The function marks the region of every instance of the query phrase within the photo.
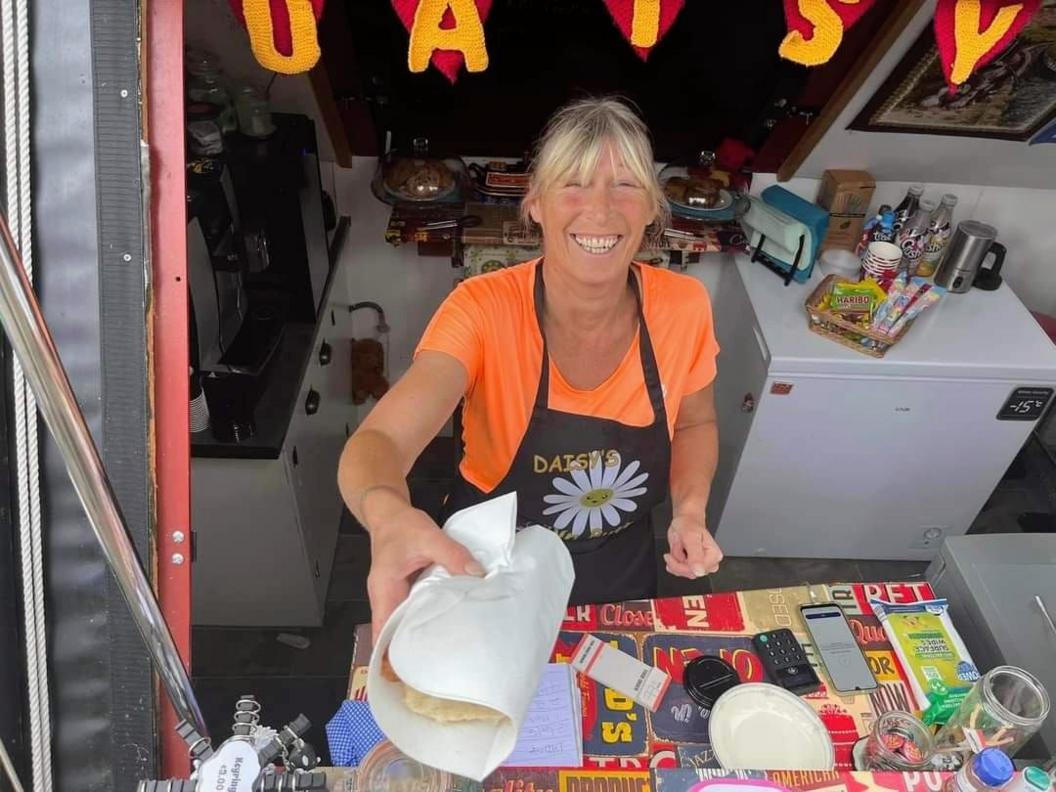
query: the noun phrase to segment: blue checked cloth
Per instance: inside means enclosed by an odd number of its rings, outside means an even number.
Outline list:
[[[373,747],[386,738],[376,723],[366,701],[346,700],[325,727],[333,766],[357,767]]]

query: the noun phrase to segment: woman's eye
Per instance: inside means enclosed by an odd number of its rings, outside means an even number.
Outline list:
[[[627,187],[636,188],[640,186],[636,181],[628,180],[621,180],[617,182],[617,187]]]

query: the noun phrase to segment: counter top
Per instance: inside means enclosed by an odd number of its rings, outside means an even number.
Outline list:
[[[855,352],[809,330],[804,303],[823,276],[817,267],[808,283],[785,286],[773,272],[742,254],[705,255],[700,263],[689,265],[688,272],[706,283],[713,282],[715,264],[735,267],[754,309],[757,330],[771,362],[771,374],[793,374],[924,377],[948,379],[1005,379],[1025,383],[1056,383],[1056,348],[1006,282],[994,293],[974,289],[965,294],[946,294],[937,305],[923,314],[904,337],[882,360]],[[723,299],[720,291],[713,299]]]
[[[852,746],[867,733],[878,715],[892,709],[912,709],[915,705],[912,690],[886,636],[867,605],[871,596],[904,603],[933,599],[934,593],[926,580],[904,582],[815,584],[762,590],[691,595],[675,598],[570,607],[563,623],[550,662],[567,662],[585,632],[599,635],[633,657],[669,673],[673,680],[658,711],[650,712],[628,699],[610,697],[599,683],[584,678],[583,741],[586,768],[646,772],[651,768],[718,769],[718,765],[710,746],[708,715],[693,704],[682,685],[684,664],[703,654],[720,655],[736,666],[743,682],[773,681],[753,649],[752,635],[786,626],[805,644],[809,639],[799,619],[793,617],[801,603],[836,601],[842,604],[859,643],[879,667],[891,670],[880,677],[878,689],[846,696],[825,688],[802,698],[819,714],[834,743],[837,771],[853,770]],[[367,665],[370,657],[370,624],[357,627],[347,699],[366,700]],[[504,789],[502,772],[512,779],[523,778],[523,771],[501,769],[483,783],[485,791]],[[558,785],[536,783],[536,790],[557,789]],[[664,789],[689,789],[673,782]],[[819,667],[819,675],[826,680],[824,669]]]

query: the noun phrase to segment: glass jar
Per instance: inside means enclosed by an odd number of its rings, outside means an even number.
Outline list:
[[[450,786],[451,777],[448,773],[422,764],[404,755],[390,742],[386,740],[378,744],[369,752],[360,765],[357,773],[358,787],[373,792],[447,792]]]
[[[878,718],[871,733],[866,740],[860,769],[868,771],[890,770],[899,771],[919,771],[929,766],[934,752],[934,743],[929,729],[918,719],[907,712],[892,711],[883,714]]]
[[[188,76],[186,88],[187,97],[190,102],[204,102],[220,108],[219,118],[222,133],[234,132],[237,127],[235,112],[229,94],[223,86],[223,74],[215,55],[207,51],[191,49],[185,52],[185,66]]]
[[[974,753],[978,753],[987,748],[999,748],[1009,756],[1014,756],[1038,730],[1049,713],[1050,703],[1048,692],[1030,672],[1011,666],[999,666],[984,674],[961,703],[959,708],[936,735],[936,749],[942,753],[959,754],[962,762]]]
[[[235,96],[235,106],[239,130],[246,136],[256,138],[267,138],[274,132],[276,128],[273,122],[267,98],[255,87],[247,85],[239,88]]]

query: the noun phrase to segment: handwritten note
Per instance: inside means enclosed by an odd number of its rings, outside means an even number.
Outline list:
[[[583,763],[580,692],[575,682],[575,672],[568,664],[548,664],[544,671],[537,693],[528,711],[513,751],[503,765],[507,767],[581,767]]]

